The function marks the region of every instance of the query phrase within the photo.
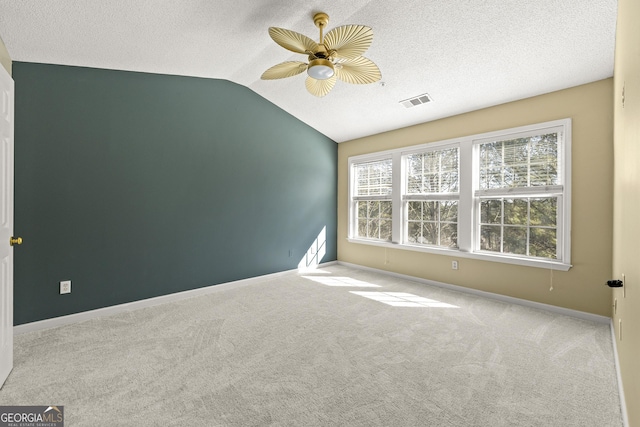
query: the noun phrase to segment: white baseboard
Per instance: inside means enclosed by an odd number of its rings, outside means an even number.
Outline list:
[[[370,271],[430,285],[497,300],[504,302],[545,310],[564,315],[605,324],[610,323],[611,319],[610,317],[603,316],[571,309],[546,304],[522,299],[456,285],[449,284],[407,275],[341,261],[338,261],[339,264],[362,270]]]
[[[14,326],[13,330],[15,335],[52,328],[110,315],[182,300],[209,294],[226,289],[230,286],[236,287],[248,285],[298,272],[298,268],[275,273],[205,287],[171,294],[146,299],[77,313]],[[337,263],[333,260],[332,262],[322,263],[319,267],[328,266]]]
[[[621,373],[619,362],[619,358],[617,349],[616,332],[612,318],[610,324],[612,341],[614,356],[615,367],[617,376],[618,387],[620,399],[622,417],[624,427],[629,427],[629,424],[625,397]]]

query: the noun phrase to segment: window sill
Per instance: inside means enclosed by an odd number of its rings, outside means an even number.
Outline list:
[[[361,239],[347,238],[348,243],[362,244],[381,247],[421,252],[460,258],[464,258],[503,263],[562,271],[568,271],[573,265],[557,261],[538,259],[533,259],[523,258],[501,254],[497,254],[486,252],[468,252],[457,249],[430,247],[412,245]]]

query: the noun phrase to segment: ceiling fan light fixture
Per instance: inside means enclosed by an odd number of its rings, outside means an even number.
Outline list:
[[[330,78],[334,76],[335,72],[333,63],[326,59],[319,58],[310,61],[308,67],[307,72],[309,76],[317,80],[325,80]]]

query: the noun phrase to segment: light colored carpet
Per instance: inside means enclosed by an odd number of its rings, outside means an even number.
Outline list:
[[[311,274],[291,274],[245,286],[229,287],[205,296],[17,336],[15,340],[15,368],[0,393],[0,405],[64,405],[67,426],[518,426],[622,426],[621,413],[609,326],[474,296],[334,264]],[[353,292],[377,292],[362,295]]]

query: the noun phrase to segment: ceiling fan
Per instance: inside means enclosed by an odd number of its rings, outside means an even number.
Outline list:
[[[335,28],[323,36],[323,31],[329,21],[329,16],[325,13],[320,12],[315,14],[313,18],[314,23],[320,30],[319,44],[302,34],[290,30],[274,27],[269,27],[269,34],[275,42],[286,49],[296,53],[308,55],[308,63],[297,61],[289,61],[278,64],[268,69],[262,74],[261,79],[268,80],[291,77],[307,71],[306,88],[312,94],[318,97],[322,97],[328,94],[334,86],[337,79],[351,84],[366,84],[373,83],[381,79],[381,73],[376,64],[361,55],[369,48],[373,39],[373,30],[369,27],[361,25],[348,25]]]

